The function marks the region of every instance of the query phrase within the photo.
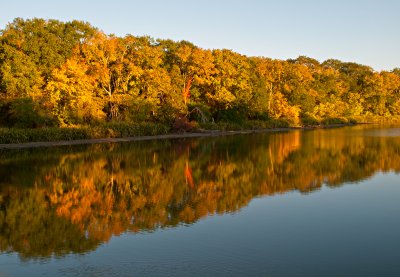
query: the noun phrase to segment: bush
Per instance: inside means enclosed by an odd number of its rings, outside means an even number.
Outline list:
[[[244,122],[247,118],[246,113],[243,109],[233,107],[233,108],[228,109],[224,110],[218,110],[215,114],[215,118],[217,122],[229,122],[240,123]]]
[[[344,124],[348,123],[347,119],[343,118],[325,118],[327,119],[323,119],[321,122],[322,125],[331,125]]]
[[[172,129],[175,131],[182,132],[194,130],[195,124],[194,122],[189,122],[188,118],[184,116],[182,116],[176,118],[172,126]]]
[[[256,120],[267,121],[271,119],[267,112],[257,112],[250,115],[252,116],[248,117],[252,120]]]
[[[189,121],[203,122],[203,123],[211,120],[212,116],[208,106],[200,104],[190,104],[188,108],[188,117]]]
[[[134,102],[125,108],[121,113],[122,120],[126,122],[141,122],[148,121],[151,119],[152,113],[155,107],[145,101],[136,101],[138,102]]]
[[[97,125],[89,128],[91,138],[104,138],[127,137],[165,134],[169,133],[170,129],[167,125],[158,123],[151,123],[147,122],[139,123],[132,123],[114,122]]]
[[[281,118],[277,119],[272,119],[270,122],[270,128],[287,128],[291,126],[291,122],[287,119]]]
[[[178,116],[179,112],[177,109],[172,106],[168,104],[163,104],[165,105],[160,106],[157,112],[154,116],[154,121],[157,122],[171,126],[174,122],[176,117]]]
[[[18,98],[8,102],[4,103],[1,107],[1,111],[3,116],[1,121],[2,125],[9,127],[24,128],[33,128],[49,126],[55,126],[55,121],[50,118],[39,111],[38,103],[35,103],[31,98],[25,97],[27,98]]]
[[[257,130],[261,129],[282,128],[286,128],[290,127],[290,122],[285,119],[272,119],[267,121],[259,120],[251,120],[240,123],[230,122],[205,123],[200,124],[200,127],[209,130],[233,131],[240,130]]]
[[[313,115],[308,113],[305,113],[301,115],[300,120],[302,125],[305,126],[312,126],[319,125],[320,123],[318,119]]]
[[[359,122],[354,118],[349,118],[348,121],[348,123],[352,124],[356,124]]]

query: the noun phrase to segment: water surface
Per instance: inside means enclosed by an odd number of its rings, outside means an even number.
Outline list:
[[[400,276],[400,270],[400,181],[400,129],[375,126],[359,126],[351,128],[245,135],[211,138],[187,139],[51,148],[0,152],[0,276],[216,276],[305,276]]]

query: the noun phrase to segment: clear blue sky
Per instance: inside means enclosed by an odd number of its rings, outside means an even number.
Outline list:
[[[149,35],[156,38],[170,38],[176,40],[188,40],[203,48],[228,48],[243,54],[254,56],[264,56],[281,59],[294,58],[300,55],[305,55],[322,61],[329,58],[335,58],[345,61],[353,61],[371,66],[376,70],[389,70],[400,66],[400,0],[235,0],[144,0],[140,1],[130,0],[67,0],[63,1],[51,0],[20,0],[16,1],[3,1],[0,6],[0,28],[2,29],[16,17],[29,18],[38,17],[47,19],[52,18],[65,21],[75,19],[87,21],[105,32],[122,36],[128,33],[135,35]]]

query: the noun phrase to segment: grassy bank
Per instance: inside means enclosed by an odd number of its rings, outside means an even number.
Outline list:
[[[58,127],[47,128],[29,129],[5,128],[0,128],[0,143],[2,144],[31,142],[42,141],[64,141],[86,139],[108,138],[127,137],[139,136],[160,135],[170,133],[170,127],[162,124],[148,123],[129,124],[123,123],[112,123],[93,126],[71,127],[58,128]]]
[[[266,121],[256,120],[250,120],[252,121],[235,122],[231,122],[205,123],[199,124],[197,129],[211,130],[230,131],[248,130],[261,129],[283,128],[287,128],[291,126],[290,122],[286,120],[270,120]]]
[[[229,122],[207,123],[187,125],[179,127],[156,123],[137,123],[133,124],[123,123],[110,123],[92,126],[58,127],[30,129],[8,128],[0,128],[0,144],[11,144],[31,142],[49,142],[111,138],[122,138],[144,136],[150,136],[163,135],[175,133],[194,132],[223,131],[234,131],[270,129],[294,127],[289,121],[281,119],[276,120],[270,120],[266,121],[256,120],[240,122]],[[297,126],[295,127],[324,126],[346,124],[353,123],[346,120],[335,119],[333,120],[325,121],[318,124]]]

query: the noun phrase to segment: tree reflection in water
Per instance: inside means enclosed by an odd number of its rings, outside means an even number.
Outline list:
[[[400,140],[395,137],[366,136],[364,127],[342,129],[249,135],[201,139],[193,139],[55,148],[38,149],[19,151],[5,151],[1,153],[0,169],[0,247],[2,251],[17,252],[24,259],[60,256],[70,253],[82,253],[93,250],[100,244],[109,240],[111,236],[127,232],[143,232],[185,224],[190,224],[208,215],[235,212],[246,205],[255,197],[296,190],[305,193],[318,189],[325,184],[333,187],[348,182],[357,182],[381,171],[400,171]]]

